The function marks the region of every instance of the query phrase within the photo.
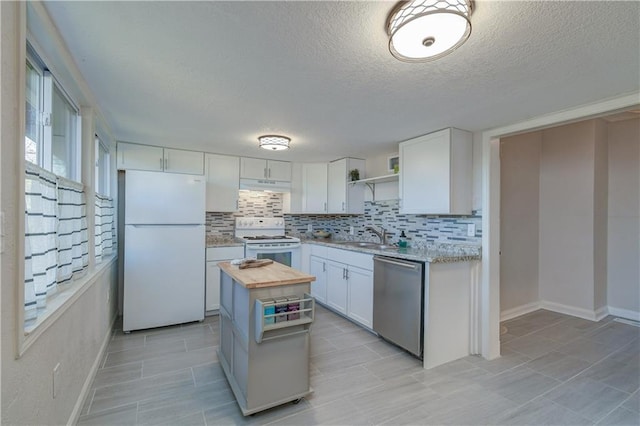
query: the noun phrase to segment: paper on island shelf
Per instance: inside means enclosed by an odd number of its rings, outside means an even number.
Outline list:
[[[250,261],[254,261],[258,259],[254,257],[249,257],[247,258],[234,259],[230,261],[230,264],[235,265],[239,265],[245,262]]]

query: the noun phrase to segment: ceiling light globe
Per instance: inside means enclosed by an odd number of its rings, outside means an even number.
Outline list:
[[[274,151],[285,150],[289,148],[289,144],[291,139],[285,136],[275,135],[266,135],[258,137],[259,143],[259,147],[268,150]]]
[[[469,19],[472,9],[472,4],[470,0],[451,0],[447,1],[427,0],[418,0],[411,2],[403,2],[392,13],[389,20],[388,31],[390,36],[389,45],[390,51],[397,59],[408,62],[421,62],[434,60],[446,55],[464,43],[468,38],[471,32],[471,25]]]

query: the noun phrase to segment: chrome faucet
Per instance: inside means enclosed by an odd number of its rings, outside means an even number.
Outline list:
[[[387,244],[387,237],[386,230],[382,227],[381,226],[379,231],[375,227],[371,226],[368,226],[364,229],[369,230],[378,236],[382,245]]]

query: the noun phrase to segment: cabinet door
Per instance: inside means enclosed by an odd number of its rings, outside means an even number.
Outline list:
[[[326,262],[327,268],[326,282],[327,294],[327,305],[339,312],[345,314],[347,313],[347,296],[348,298],[346,275],[346,265],[336,262],[328,261]]]
[[[208,261],[206,264],[206,280],[205,303],[205,311],[219,310],[220,306],[220,269],[217,265],[218,261]]]
[[[240,162],[240,178],[259,179],[265,179],[267,174],[267,161],[262,159],[251,158],[245,157],[241,157]]]
[[[238,208],[239,175],[239,158],[237,157],[213,154],[205,154],[205,161],[206,187],[206,210],[213,212],[236,212]]]
[[[360,179],[364,178],[365,161],[360,159],[348,158],[330,162],[328,166],[328,193],[327,197],[328,201],[328,213],[340,213],[359,214],[364,212],[364,185],[355,185],[349,184],[349,172],[354,169],[358,169],[360,173]]]
[[[315,276],[316,280],[311,283],[311,295],[317,300],[322,303],[327,303],[327,275],[326,260],[315,256],[310,256],[309,264],[310,266],[310,270],[309,274]]]
[[[302,165],[302,211],[305,213],[327,213],[327,163],[308,163]]]
[[[164,149],[164,171],[172,173],[183,173],[185,174],[204,175],[204,152],[189,151],[174,149]]]
[[[270,160],[267,163],[267,178],[272,180],[285,181],[291,181],[291,162]]]
[[[472,135],[468,132],[457,129],[446,129],[437,132],[400,143],[399,147],[400,155],[399,191],[400,203],[400,213],[407,214],[471,214],[472,160]]]
[[[369,328],[372,328],[373,306],[373,275],[372,271],[367,270],[351,266],[350,265],[347,272],[348,278],[348,310],[347,315],[354,320]]]
[[[133,169],[134,170],[163,171],[163,148],[159,147],[119,142],[117,145],[117,168],[121,170]]]
[[[342,213],[346,212],[346,199],[347,181],[346,158],[328,163],[328,174],[327,178],[328,188],[328,213]]]

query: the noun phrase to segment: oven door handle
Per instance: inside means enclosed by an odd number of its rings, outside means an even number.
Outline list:
[[[256,245],[248,244],[245,246],[247,251],[259,252],[263,253],[268,252],[284,252],[293,250],[301,248],[301,243],[300,243],[290,245],[278,247],[277,246],[273,247],[259,247]]]

